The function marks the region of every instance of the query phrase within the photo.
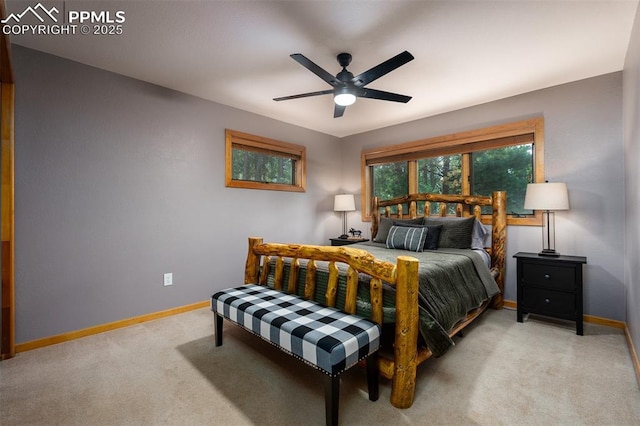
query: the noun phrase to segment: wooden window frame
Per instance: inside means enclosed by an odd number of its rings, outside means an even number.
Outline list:
[[[236,188],[299,192],[306,192],[306,147],[237,131],[225,128],[225,186]],[[233,149],[239,147],[248,150],[290,158],[295,159],[294,184],[286,184],[270,183],[251,181],[233,179]]]
[[[433,137],[410,142],[376,148],[362,151],[361,156],[361,187],[362,221],[371,221],[370,209],[371,203],[371,179],[370,166],[377,164],[406,160],[408,164],[408,186],[410,194],[417,193],[418,184],[417,173],[417,160],[422,158],[454,154],[463,154],[462,164],[463,172],[462,195],[470,195],[470,181],[463,176],[470,170],[469,155],[463,155],[472,152],[532,142],[534,147],[533,156],[533,170],[535,183],[545,182],[544,169],[544,121],[543,116],[531,119],[451,134]],[[539,226],[542,222],[542,213],[534,210],[534,214],[523,217],[508,215],[507,224],[512,225],[524,225]],[[483,215],[482,222],[491,223],[490,215]]]

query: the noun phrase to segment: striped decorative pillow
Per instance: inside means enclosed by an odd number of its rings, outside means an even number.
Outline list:
[[[399,249],[417,252],[422,252],[423,250],[428,231],[428,227],[391,226],[386,242],[386,248],[391,249]]]

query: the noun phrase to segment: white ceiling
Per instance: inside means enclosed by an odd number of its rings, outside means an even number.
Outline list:
[[[44,5],[55,5],[66,10],[125,11],[123,34],[107,36],[87,35],[12,35],[12,42],[241,109],[340,137],[425,117],[572,81],[622,70],[638,0],[572,1],[549,0],[405,1],[401,0],[357,1],[304,0],[294,1],[72,1],[43,1]],[[328,95],[280,102],[272,101],[274,97],[327,89],[331,87],[288,56],[300,52],[332,74],[341,71],[334,56],[344,51],[354,55],[349,70],[356,75],[405,50],[416,56],[413,61],[371,83],[368,87],[414,96],[407,104],[360,98],[341,118],[334,119],[332,97]],[[5,0],[8,13],[19,12],[38,1]]]

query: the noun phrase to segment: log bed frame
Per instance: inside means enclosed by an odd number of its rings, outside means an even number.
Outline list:
[[[304,297],[312,300],[315,293],[316,261],[329,261],[329,276],[325,302],[326,306],[335,306],[338,283],[338,269],[335,262],[348,264],[347,276],[345,312],[355,314],[359,272],[371,276],[370,289],[372,307],[371,320],[381,324],[383,316],[382,295],[382,281],[396,288],[396,315],[393,353],[386,356],[382,352],[378,360],[380,375],[392,381],[391,404],[398,408],[409,408],[414,399],[417,366],[433,355],[429,349],[418,345],[418,260],[410,256],[398,256],[396,264],[377,259],[365,250],[346,246],[335,247],[292,244],[264,243],[261,238],[249,238],[249,247],[245,271],[245,283],[267,285],[270,260],[275,257],[274,288],[284,290],[285,258],[292,259],[286,290],[291,293],[297,292],[300,264],[299,259],[308,259],[304,289]],[[397,218],[417,218],[416,202],[427,201],[440,203],[439,216],[446,216],[447,204],[456,204],[456,216],[468,216],[472,214],[480,218],[482,206],[492,206],[492,232],[491,247],[487,249],[491,256],[491,268],[499,288],[503,292],[506,236],[506,192],[498,191],[489,196],[473,196],[430,194],[415,194],[384,201],[374,198],[372,204],[372,238],[376,235],[380,221],[380,209],[385,208],[385,216],[391,217],[390,206],[397,206]],[[482,313],[489,305],[496,310],[503,307],[503,294],[499,294],[471,312],[450,331],[450,337],[456,335]],[[402,214],[402,204],[409,204],[409,215]],[[425,203],[425,217],[430,215],[429,203]]]
[[[491,246],[486,248],[491,257],[491,268],[501,293],[495,296],[490,306],[495,309],[503,309],[504,278],[506,259],[506,238],[507,226],[506,191],[494,191],[491,196],[457,195],[425,193],[412,194],[383,201],[376,197],[372,198],[371,215],[371,239],[373,240],[377,234],[381,218],[380,210],[384,208],[384,217],[393,217],[401,219],[409,218],[413,219],[417,217],[417,202],[421,201],[425,202],[423,216],[428,218],[431,214],[430,202],[439,203],[439,210],[436,216],[447,217],[447,209],[449,205],[455,205],[455,217],[466,217],[474,215],[478,220],[482,220],[482,207],[491,207],[492,211],[491,218],[492,231]],[[409,210],[408,215],[403,215],[403,204],[408,204]],[[391,209],[394,205],[397,209],[397,214],[391,215]]]

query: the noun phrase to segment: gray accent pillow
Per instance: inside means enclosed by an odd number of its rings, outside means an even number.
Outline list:
[[[402,226],[397,226],[393,225],[390,230],[386,242],[386,248],[391,249],[399,249],[417,252],[422,252],[423,250],[428,231],[428,228],[423,226],[416,227]]]
[[[380,221],[377,233],[373,240],[375,242],[382,243],[386,243],[387,238],[390,230],[393,225],[397,223],[403,225],[423,225],[423,218],[421,217],[413,219],[396,219],[383,217]]]
[[[440,235],[442,229],[442,225],[432,225],[430,226],[424,225],[428,227],[428,232],[424,248],[428,250],[435,250],[438,248],[438,244]]]
[[[472,247],[472,236],[475,220],[474,216],[466,218],[449,218],[433,217],[425,218],[425,225],[432,226],[442,225],[442,227],[438,243],[438,248],[450,248],[467,249]]]
[[[480,221],[476,218],[473,225],[471,247],[473,249],[485,249],[491,242],[487,243],[487,238],[490,234],[490,230]],[[468,218],[456,217],[434,217],[434,219],[438,220],[459,221],[463,220],[468,220]],[[427,244],[429,243],[429,235],[427,239]]]

